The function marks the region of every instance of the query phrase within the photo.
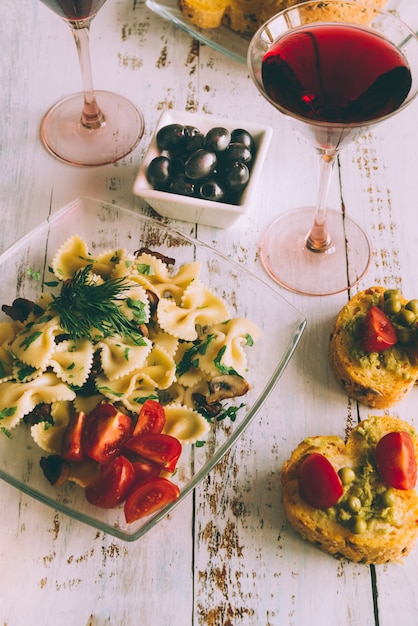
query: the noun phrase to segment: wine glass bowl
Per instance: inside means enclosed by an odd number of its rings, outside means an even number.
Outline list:
[[[263,265],[272,278],[288,289],[308,295],[326,295],[341,292],[355,285],[366,273],[372,257],[368,236],[359,225],[342,211],[331,211],[326,205],[334,163],[341,149],[361,136],[366,129],[391,117],[403,109],[416,97],[418,89],[418,40],[414,32],[396,16],[372,6],[345,0],[316,0],[296,5],[275,15],[254,34],[248,50],[248,65],[252,79],[263,97],[292,121],[293,125],[308,141],[319,155],[320,169],[319,191],[316,205],[295,210],[278,217],[263,235],[260,246]]]
[[[142,113],[134,104],[124,97],[110,91],[95,91],[93,85],[90,58],[89,35],[91,22],[106,0],[40,0],[44,4],[69,25],[75,40],[80,63],[83,91],[65,98],[53,106],[43,118],[40,131],[42,140],[48,151],[61,161],[77,166],[97,166],[115,162],[128,154],[137,146],[144,132],[144,121]]]

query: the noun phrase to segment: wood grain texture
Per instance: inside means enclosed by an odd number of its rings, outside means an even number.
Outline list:
[[[281,464],[303,437],[316,434],[342,434],[368,412],[348,400],[336,384],[326,362],[326,346],[330,325],[348,294],[314,299],[283,292],[286,298],[308,317],[308,326],[293,360],[250,428],[196,490],[171,515],[135,544],[124,543],[68,518],[18,492],[5,483],[0,483],[0,624],[10,626],[36,624],[73,626],[300,626],[313,623],[337,626],[415,626],[418,607],[416,584],[418,549],[401,565],[369,567],[334,560],[298,538],[288,526],[281,507],[279,481]],[[38,1],[1,0],[0,109],[0,251],[77,196],[89,195],[156,216],[132,191],[134,178],[159,116],[168,107],[272,125],[275,132],[252,211],[227,231],[180,222],[174,226],[198,237],[269,281],[259,263],[258,241],[267,224],[282,211],[315,202],[317,166],[313,150],[272,107],[262,100],[251,83],[246,67],[213,51],[148,11],[142,0],[108,0],[91,26],[91,45],[96,88],[118,90],[138,104],[147,123],[143,139],[134,153],[115,165],[89,169],[72,168],[55,161],[42,147],[38,135],[41,118],[51,104],[81,87],[74,44],[69,29]],[[417,102],[391,121],[372,130],[341,154],[332,184],[330,203],[343,209],[366,228],[373,243],[374,257],[370,272],[358,289],[380,282],[402,288],[411,298],[418,295],[417,162]],[[416,390],[395,410],[399,416],[418,425]],[[418,9],[407,8],[418,25]]]

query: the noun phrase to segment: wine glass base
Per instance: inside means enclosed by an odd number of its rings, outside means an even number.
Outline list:
[[[371,247],[368,237],[357,223],[336,211],[329,210],[327,214],[327,226],[332,238],[333,247],[327,252],[313,252],[306,247],[305,242],[309,227],[313,222],[315,211],[314,207],[304,207],[281,216],[272,223],[264,234],[260,244],[261,260],[267,272],[278,283],[289,290],[302,294],[315,296],[336,294],[345,291],[360,281],[368,270],[372,256]]]
[[[128,100],[121,95],[106,91],[96,91],[95,95],[99,106],[104,115],[105,120],[103,125],[96,129],[86,128],[81,122],[81,113],[83,108],[84,98],[83,93],[76,94],[68,97],[54,105],[44,117],[41,126],[41,138],[46,148],[58,159],[69,164],[81,166],[97,166],[112,163],[127,155],[137,146],[144,132],[144,121],[142,113]]]

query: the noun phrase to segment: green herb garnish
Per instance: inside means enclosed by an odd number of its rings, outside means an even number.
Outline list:
[[[132,288],[125,278],[111,279],[99,284],[90,279],[90,271],[93,265],[89,265],[74,274],[72,278],[65,281],[59,296],[53,296],[53,301],[50,306],[58,312],[62,328],[68,333],[73,342],[85,337],[94,343],[104,338],[118,335],[129,338],[134,344],[141,345],[144,341],[141,331],[135,323],[125,317],[116,302],[123,300],[123,294]]]

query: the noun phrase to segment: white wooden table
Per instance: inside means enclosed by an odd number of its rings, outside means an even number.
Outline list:
[[[304,297],[280,290],[309,320],[301,342],[284,376],[244,436],[197,490],[174,510],[173,514],[137,542],[125,543],[68,518],[26,496],[2,481],[0,486],[0,623],[4,625],[117,626],[300,626],[322,624],[337,626],[416,626],[418,611],[416,584],[418,546],[403,564],[371,567],[337,561],[303,542],[286,524],[280,502],[279,476],[282,463],[302,437],[314,434],[339,434],[369,412],[349,401],[334,381],[325,359],[331,322],[347,298],[347,293],[325,298]],[[95,87],[120,91],[139,105],[147,123],[144,138],[133,154],[114,165],[90,169],[72,168],[56,161],[42,148],[38,133],[42,115],[57,99],[81,89],[74,43],[68,27],[36,0],[2,0],[0,7],[0,182],[0,253],[39,222],[76,197],[88,195],[153,214],[147,205],[132,194],[134,177],[161,111],[168,107],[269,124],[276,130],[252,212],[227,231],[180,222],[174,225],[214,246],[269,281],[259,262],[257,248],[260,235],[274,216],[291,208],[314,202],[317,170],[314,152],[279,113],[262,100],[252,85],[245,66],[203,46],[147,10],[142,0],[108,0],[92,25],[91,41]],[[370,132],[342,153],[331,189],[331,203],[338,208],[343,202],[348,213],[366,228],[373,243],[374,261],[360,288],[379,283],[401,288],[408,297],[418,297],[418,169],[417,101],[402,114]],[[391,412],[418,425],[418,389]],[[409,0],[409,16],[418,28],[418,5]]]

